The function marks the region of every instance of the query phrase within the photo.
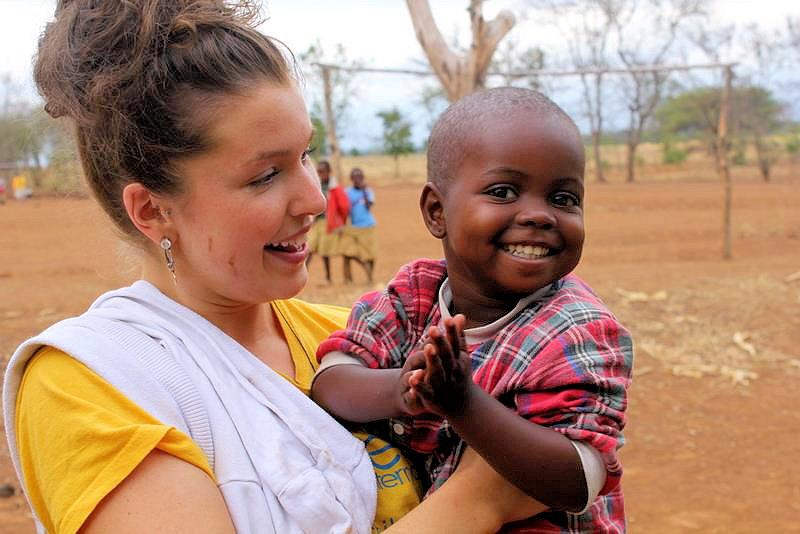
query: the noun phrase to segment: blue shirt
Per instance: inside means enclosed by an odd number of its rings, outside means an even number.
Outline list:
[[[354,187],[348,187],[346,190],[351,206],[350,217],[352,226],[364,228],[376,226],[376,221],[371,211],[367,208],[367,204],[366,200],[369,200],[370,204],[374,203],[375,199],[373,191],[369,188],[361,189],[357,189]]]

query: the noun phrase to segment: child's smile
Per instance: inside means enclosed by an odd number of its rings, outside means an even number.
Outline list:
[[[583,190],[584,148],[579,135],[572,125],[563,118],[523,112],[512,117],[496,117],[475,130],[462,148],[465,154],[454,176],[445,186],[442,196],[442,214],[446,231],[443,241],[456,306],[460,297],[473,301],[505,302],[510,308],[521,298],[559,279],[574,269],[580,258],[584,238],[583,215]]]

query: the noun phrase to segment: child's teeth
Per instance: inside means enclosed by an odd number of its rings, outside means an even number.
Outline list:
[[[524,257],[528,259],[534,259],[544,257],[550,252],[548,248],[539,246],[523,245],[515,244],[517,245],[508,245],[504,248],[512,254],[517,256]]]

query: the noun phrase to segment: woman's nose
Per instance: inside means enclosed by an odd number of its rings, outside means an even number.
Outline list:
[[[292,212],[293,215],[312,215],[316,216],[324,211],[326,207],[326,200],[322,192],[320,181],[314,169],[303,165],[299,178],[298,186],[295,190],[295,195]]]

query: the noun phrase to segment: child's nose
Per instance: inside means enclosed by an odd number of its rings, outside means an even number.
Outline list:
[[[523,208],[517,213],[516,220],[517,224],[525,226],[533,226],[543,229],[552,229],[558,224],[552,208],[545,200],[530,200],[524,204]]]

